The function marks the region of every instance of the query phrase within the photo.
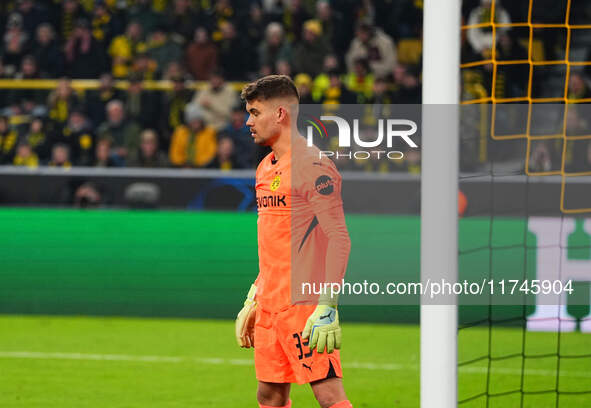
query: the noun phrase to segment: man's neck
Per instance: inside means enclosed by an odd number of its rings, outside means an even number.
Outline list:
[[[273,152],[275,159],[278,160],[284,155],[288,153],[290,149],[290,143],[291,136],[289,131],[282,131],[280,135],[270,146]]]
[[[301,147],[304,142],[304,139],[297,131],[292,139],[290,130],[285,132],[281,134],[277,139],[274,144],[270,146],[273,152],[275,160],[277,160],[287,154],[290,154],[290,151],[297,145]]]

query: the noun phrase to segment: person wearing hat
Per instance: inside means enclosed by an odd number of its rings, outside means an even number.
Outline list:
[[[322,26],[318,20],[309,20],[304,23],[303,30],[303,40],[295,47],[293,55],[294,72],[305,73],[313,77],[321,73],[325,56],[331,52],[331,48],[328,42],[322,36]]]
[[[172,165],[180,167],[205,167],[209,165],[215,157],[217,150],[217,141],[216,132],[212,127],[205,124],[203,111],[198,105],[190,104],[185,109],[185,123],[177,127],[173,133],[169,153],[169,158]]]

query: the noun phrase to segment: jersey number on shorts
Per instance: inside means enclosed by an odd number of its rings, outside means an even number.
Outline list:
[[[304,358],[307,358],[312,356],[313,352],[312,350],[304,354],[304,347],[308,347],[309,342],[309,338],[302,341],[301,337],[301,333],[294,333],[293,336],[297,341],[295,345],[297,349],[298,348],[299,352],[298,359],[300,360]]]

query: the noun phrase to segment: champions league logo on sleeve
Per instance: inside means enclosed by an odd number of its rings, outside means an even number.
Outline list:
[[[348,120],[335,115],[324,115],[319,118],[309,116],[314,120],[307,120],[306,134],[307,146],[311,147],[314,143],[314,134],[317,133],[323,139],[328,138],[328,133],[323,121],[332,121],[338,128],[338,144],[339,150],[320,150],[319,157],[332,157],[336,159],[344,158],[361,160],[373,158],[382,159],[399,160],[404,158],[404,153],[398,150],[392,150],[396,137],[410,148],[418,148],[418,145],[410,137],[417,132],[417,125],[413,120],[399,119],[377,119],[377,127],[370,133],[375,136],[374,140],[364,140],[360,137],[359,120],[353,119],[351,128]]]

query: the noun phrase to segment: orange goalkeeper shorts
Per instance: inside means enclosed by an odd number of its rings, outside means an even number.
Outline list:
[[[315,305],[296,305],[282,311],[273,313],[258,309],[256,314],[254,348],[256,376],[259,381],[279,383],[295,383],[302,384],[333,377],[342,377],[339,349],[329,354],[325,351],[319,354],[315,348],[312,352],[308,346],[308,339],[303,340],[301,336],[307,320],[315,309]]]

